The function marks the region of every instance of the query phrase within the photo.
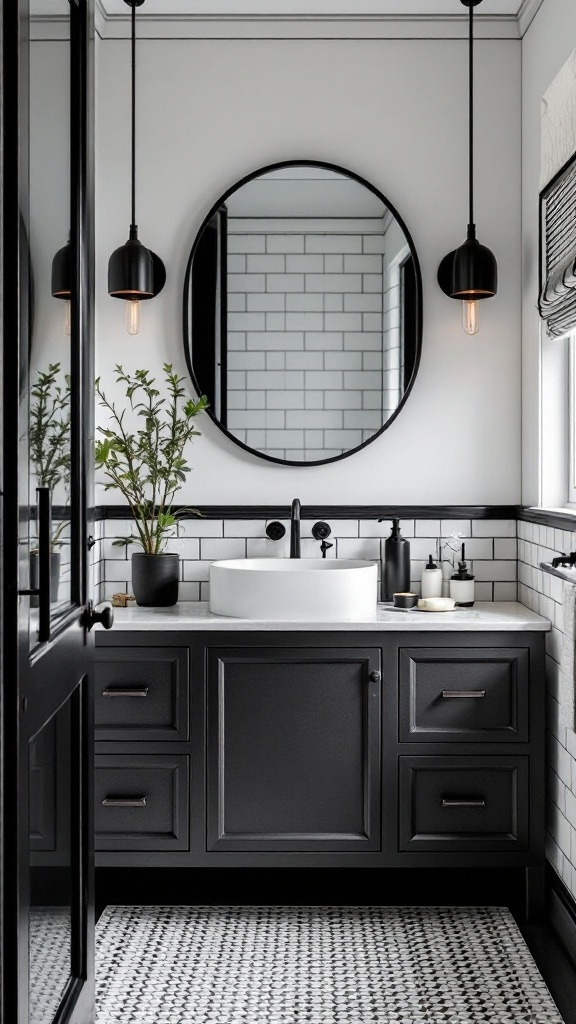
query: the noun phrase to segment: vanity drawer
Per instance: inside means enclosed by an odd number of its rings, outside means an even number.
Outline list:
[[[518,850],[528,849],[529,805],[529,757],[461,757],[439,756],[435,757],[401,757],[399,786],[400,802],[399,843],[402,851],[468,852]]]
[[[528,742],[529,736],[529,650],[522,648],[413,649],[405,648],[399,651],[399,738],[401,742]]]
[[[188,849],[188,816],[189,794],[187,756],[141,755],[96,755],[95,763],[95,850],[163,851]]]
[[[189,735],[189,667],[187,648],[164,647],[122,648],[96,648],[95,681],[95,740],[129,741],[133,740],[186,741]]]

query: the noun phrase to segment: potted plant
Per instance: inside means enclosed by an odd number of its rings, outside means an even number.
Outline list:
[[[117,489],[129,504],[136,528],[136,535],[115,543],[122,544],[140,543],[143,551],[132,554],[132,586],[137,603],[142,606],[173,606],[178,600],[179,555],[164,551],[177,519],[170,506],[191,469],[184,456],[186,445],[200,433],[194,426],[195,417],[208,406],[205,395],[194,401],[186,396],[182,378],[173,372],[171,363],[163,365],[167,395],[162,396],[149,372],[143,369],[126,374],[120,364],[115,367],[117,384],[124,384],[129,408],[120,410],[106,396],[97,378],[96,391],[101,406],[109,412],[110,427],[97,427],[102,437],[96,441],[96,466],[103,470],[108,480],[106,489]]]
[[[48,372],[37,370],[36,379],[31,388],[31,398],[29,420],[29,446],[32,471],[39,487],[48,487],[53,495],[57,487],[61,484],[65,495],[64,506],[69,505],[70,467],[70,375],[61,376],[61,363],[48,365]],[[51,534],[51,601],[57,602],[60,574],[62,535],[69,523],[68,517],[64,515]],[[38,586],[38,547],[33,547],[30,552],[30,587],[35,590]],[[32,596],[30,606],[38,606],[38,597]]]

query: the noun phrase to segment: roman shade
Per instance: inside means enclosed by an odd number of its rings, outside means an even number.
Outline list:
[[[540,209],[541,215],[541,280],[539,306],[540,314],[546,325],[547,334],[551,337],[559,337],[576,328],[576,154],[542,192]]]

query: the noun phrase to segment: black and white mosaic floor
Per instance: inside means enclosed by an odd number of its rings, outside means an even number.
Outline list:
[[[69,908],[36,906],[31,909],[29,920],[29,1024],[43,1024],[52,1020],[56,1014],[71,973],[71,913]]]
[[[509,911],[495,908],[183,907],[108,907],[97,927],[97,1024],[489,1024],[561,1024],[561,1018]]]

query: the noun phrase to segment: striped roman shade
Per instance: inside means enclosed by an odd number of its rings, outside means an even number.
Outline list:
[[[559,337],[576,328],[576,155],[541,193],[541,282],[539,306],[541,318],[545,321],[549,337]]]

